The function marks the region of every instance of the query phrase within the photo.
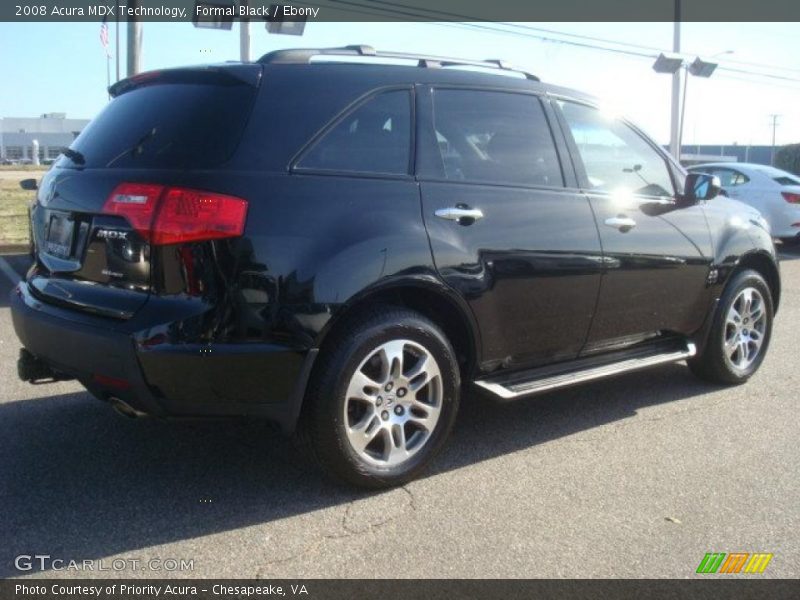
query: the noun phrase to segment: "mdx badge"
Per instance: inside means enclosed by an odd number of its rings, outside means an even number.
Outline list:
[[[129,232],[125,231],[105,229],[99,229],[96,233],[96,238],[101,239],[128,239]]]

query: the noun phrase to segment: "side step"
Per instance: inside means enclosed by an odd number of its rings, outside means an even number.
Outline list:
[[[692,342],[671,340],[653,344],[648,344],[640,348],[615,353],[601,357],[595,357],[580,359],[566,363],[498,376],[476,381],[475,384],[503,400],[508,401],[564,387],[663,364],[675,362],[694,356],[697,349]]]

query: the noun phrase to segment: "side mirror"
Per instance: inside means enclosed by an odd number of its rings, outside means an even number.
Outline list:
[[[36,179],[28,178],[30,179],[25,179],[20,181],[20,186],[23,190],[30,191],[35,191],[39,188]]]
[[[721,191],[721,184],[720,179],[716,176],[700,173],[691,173],[687,175],[684,188],[683,200],[685,204],[692,204],[700,200],[709,200],[719,195]]]

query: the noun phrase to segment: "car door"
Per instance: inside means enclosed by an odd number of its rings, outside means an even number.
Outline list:
[[[469,303],[478,324],[482,345],[481,368],[530,366],[576,357],[586,340],[599,290],[602,256],[597,229],[588,200],[579,191],[570,165],[562,138],[555,139],[551,127],[554,117],[548,103],[534,94],[459,88],[425,87],[418,92],[419,132],[418,178],[421,189],[424,218],[438,274]]]
[[[576,172],[597,219],[604,256],[604,271],[595,318],[584,350],[585,354],[633,344],[656,336],[674,334],[688,335],[699,329],[707,312],[709,298],[707,286],[712,257],[709,231],[701,205],[683,206],[678,203],[675,182],[666,158],[660,149],[632,126],[589,105],[560,99],[556,104],[576,165]]]

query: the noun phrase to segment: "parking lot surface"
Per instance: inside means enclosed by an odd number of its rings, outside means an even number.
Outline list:
[[[364,493],[329,483],[295,456],[290,443],[266,423],[236,421],[168,422],[124,419],[72,382],[31,386],[16,379],[18,345],[9,314],[8,295],[15,274],[25,271],[25,257],[6,256],[0,272],[0,551],[0,576],[79,577],[528,577],[693,577],[706,552],[765,552],[775,554],[762,577],[800,577],[800,492],[798,327],[800,323],[800,250],[782,256],[783,296],[769,353],[759,373],[747,385],[725,389],[696,380],[684,365],[669,365],[502,406],[472,394],[466,397],[450,443],[423,479],[385,493]],[[91,560],[95,570],[16,569],[15,557],[34,553],[69,562]],[[168,560],[191,561],[193,569],[168,571],[158,565]]]

